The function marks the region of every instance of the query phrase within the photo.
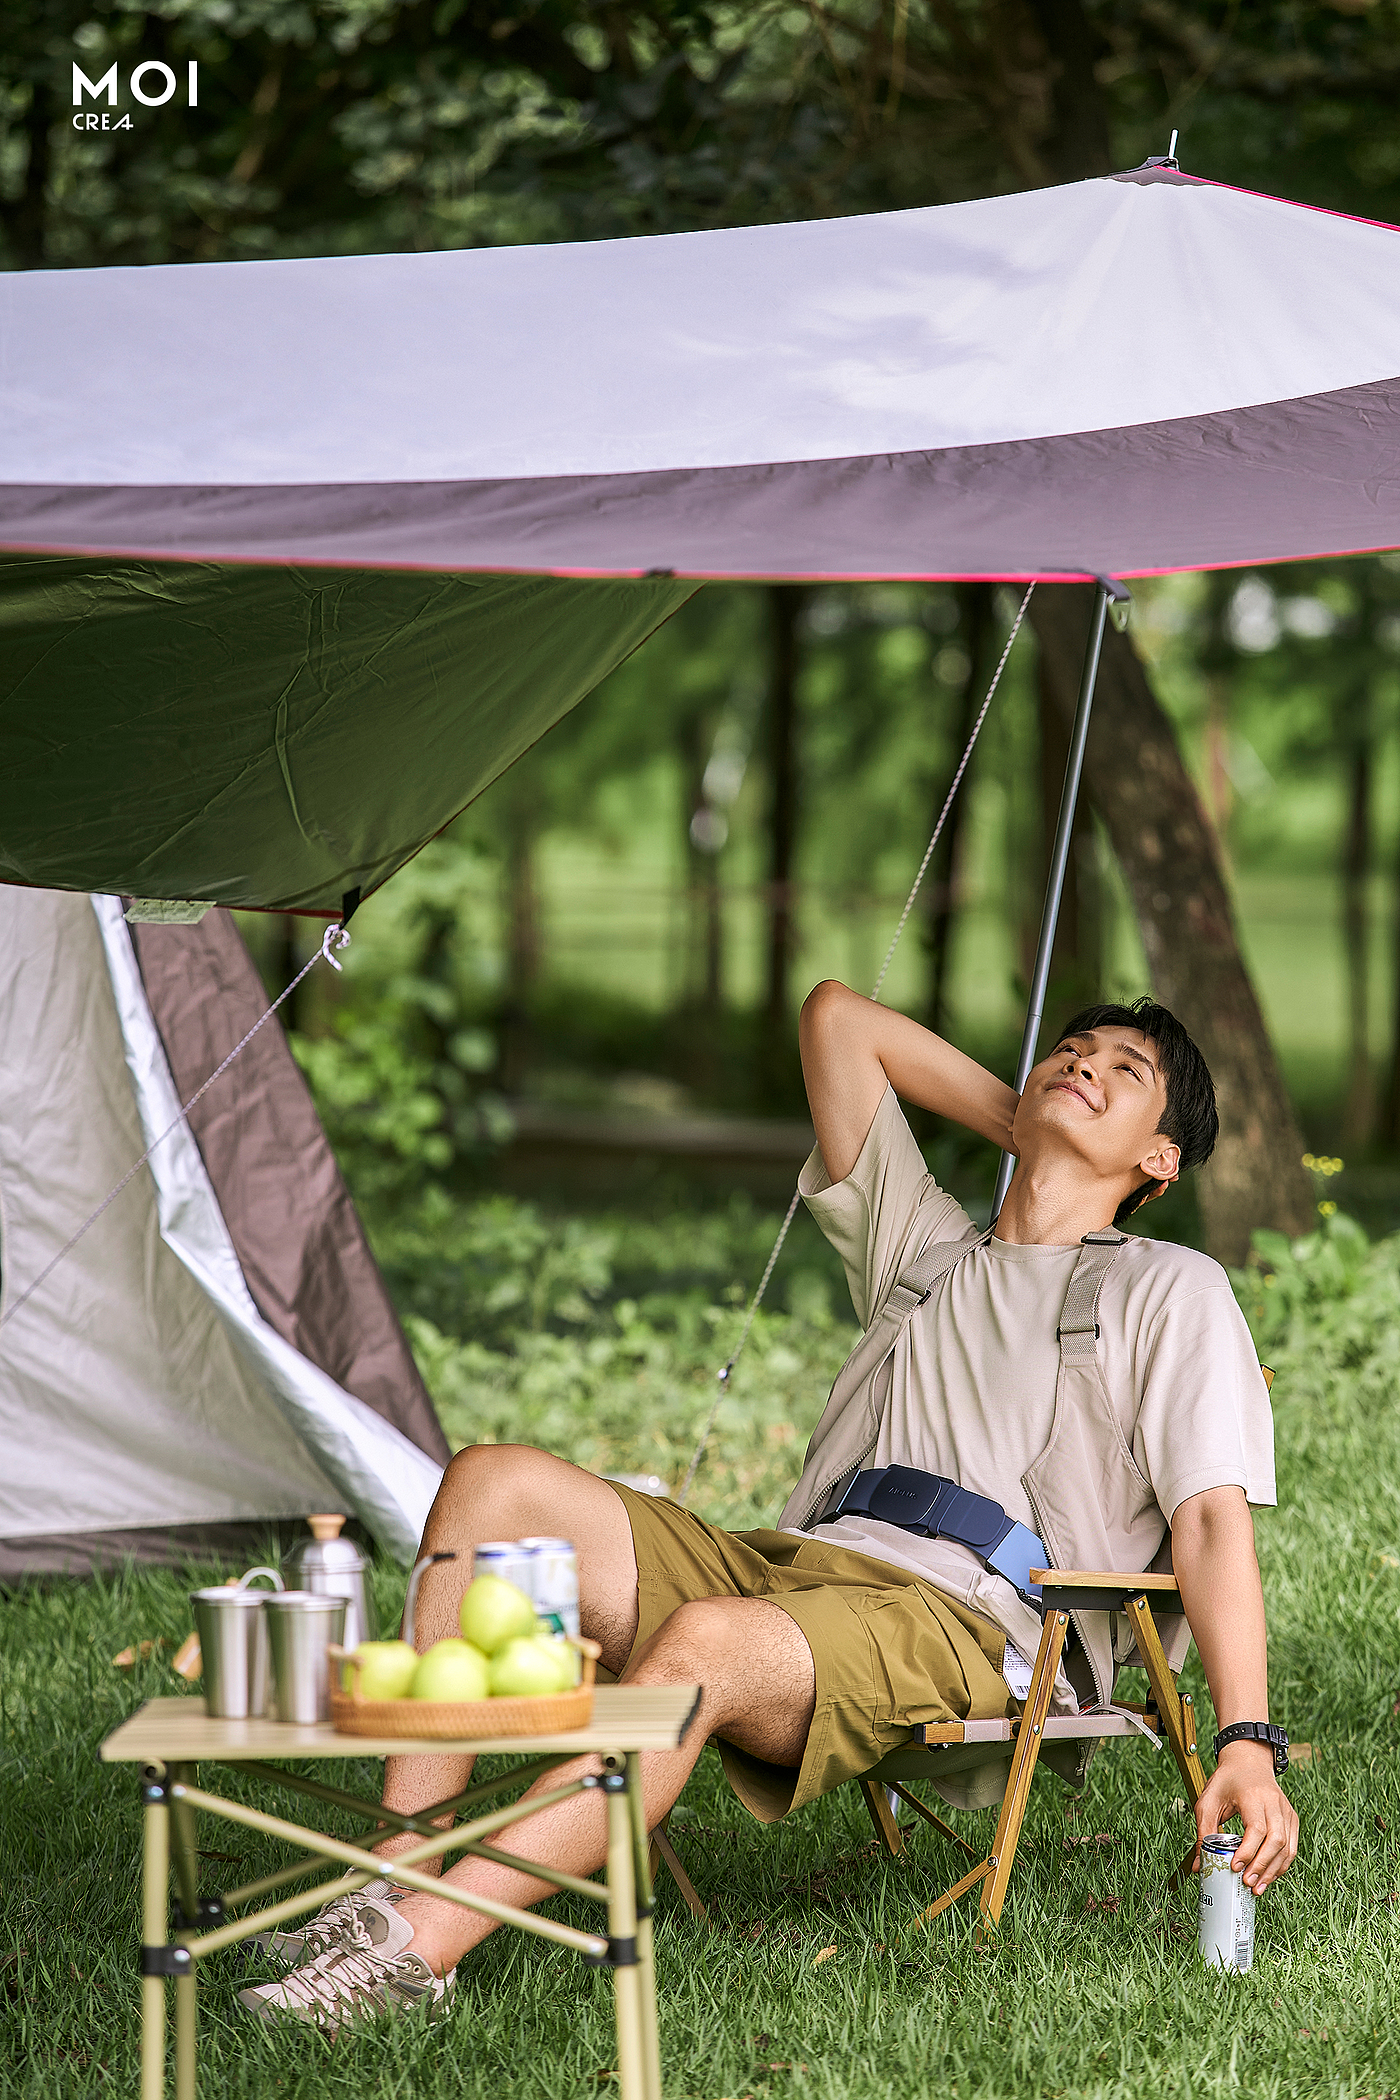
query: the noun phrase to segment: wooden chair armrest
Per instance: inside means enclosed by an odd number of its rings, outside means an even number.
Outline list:
[[[1093,1571],[1032,1568],[1028,1580],[1041,1588],[1043,1606],[1048,1609],[1121,1610],[1130,1598],[1145,1594],[1155,1606],[1180,1611],[1180,1593],[1174,1576],[1154,1573],[1122,1574],[1115,1571]]]

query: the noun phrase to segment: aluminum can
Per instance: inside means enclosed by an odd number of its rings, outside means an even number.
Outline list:
[[[473,1579],[485,1573],[511,1583],[534,1601],[531,1555],[523,1542],[498,1540],[479,1543],[474,1552],[472,1573]]]
[[[1232,1870],[1231,1861],[1241,1840],[1225,1833],[1202,1839],[1199,1884],[1199,1949],[1205,1965],[1246,1973],[1252,1968],[1255,1930],[1255,1897],[1239,1873]]]
[[[520,1547],[529,1552],[530,1572],[529,1591],[538,1616],[547,1628],[557,1634],[577,1638],[579,1633],[579,1591],[576,1555],[572,1543],[563,1539],[532,1536],[520,1540]]]

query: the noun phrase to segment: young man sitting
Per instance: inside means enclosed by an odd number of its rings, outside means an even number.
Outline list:
[[[918,1722],[1003,1716],[1024,1696],[1040,1627],[1025,1572],[1033,1564],[1141,1570],[1167,1550],[1222,1728],[1268,1721],[1265,1617],[1249,1505],[1274,1502],[1270,1403],[1246,1327],[1222,1269],[1194,1250],[1118,1233],[1116,1225],[1211,1153],[1218,1128],[1211,1076],[1181,1024],[1153,1002],[1084,1011],[1032,1072],[1022,1097],[915,1022],[828,982],[806,1000],[800,1042],[818,1145],[802,1174],[802,1195],[845,1264],[857,1315],[868,1329],[887,1306],[915,1305],[872,1375],[842,1374],[777,1529],[734,1535],[528,1447],[475,1447],[453,1458],[429,1517],[422,1550],[457,1554],[424,1578],[417,1611],[420,1646],[451,1633],[478,1540],[541,1533],[569,1536],[578,1552],[582,1630],[601,1644],[606,1667],[627,1682],[700,1684],[700,1718],[680,1749],[642,1759],[649,1828],[675,1803],[707,1739],[717,1739],[730,1782],[756,1817],[772,1821],[871,1767]],[[488,1920],[429,1896],[376,1885],[338,1900],[303,1932],[270,1936],[265,1949],[293,1973],[241,1994],[251,2009],[335,2026],[365,2008],[441,2004],[459,1961],[493,1929]],[[1265,1739],[1230,1739],[1196,1811],[1200,1835],[1238,1812],[1245,1826],[1236,1858],[1252,1888],[1264,1890],[1294,1859],[1299,1828]],[[927,1172],[897,1095],[1013,1151],[1019,1162],[994,1230],[984,1234]],[[517,1853],[588,1875],[606,1855],[602,1800],[591,1791],[540,1813],[511,1832]],[[940,1478],[988,1501],[940,1498],[936,1508],[1001,1508],[1002,1524],[907,1529],[889,1466]],[[1055,1690],[1061,1712],[1110,1697],[1114,1667],[1108,1614],[1088,1614]],[[409,1814],[466,1788],[469,1760],[423,1756],[389,1761],[384,1802]],[[549,1886],[486,1860],[464,1860],[447,1871],[457,1885],[518,1907],[545,1899]],[[395,1837],[376,1848],[387,1859],[415,1840]]]

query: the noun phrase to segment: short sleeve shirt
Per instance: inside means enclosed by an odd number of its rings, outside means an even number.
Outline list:
[[[993,1239],[969,1252],[907,1326],[895,1350],[890,1388],[871,1465],[906,1464],[956,1480],[1034,1529],[1036,1520],[1021,1478],[1049,1443],[1059,1366],[1057,1322],[1080,1246],[1016,1245]],[[1249,1331],[1223,1268],[1195,1249],[1131,1237],[1109,1270],[1099,1303],[1100,1361],[1129,1449],[1168,1523],[1183,1500],[1211,1488],[1237,1484],[1254,1505],[1275,1502],[1272,1411]],[[854,1169],[833,1186],[815,1149],[799,1182],[810,1212],[842,1258],[858,1319],[868,1327],[908,1261],[931,1242],[980,1238],[972,1219],[929,1173],[892,1089],[886,1090]],[[876,1556],[929,1565],[964,1558],[964,1549],[914,1539],[868,1519],[843,1520],[820,1534]],[[1010,1632],[1025,1607],[993,1614]],[[980,1572],[979,1592],[990,1582],[1015,1599],[1010,1586]],[[940,1582],[965,1596],[966,1582]]]

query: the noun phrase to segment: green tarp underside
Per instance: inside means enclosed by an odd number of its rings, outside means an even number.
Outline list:
[[[254,907],[338,911],[347,893],[377,888],[608,674],[697,588],[674,580],[571,579],[14,556],[0,559],[0,878],[40,886]]]

